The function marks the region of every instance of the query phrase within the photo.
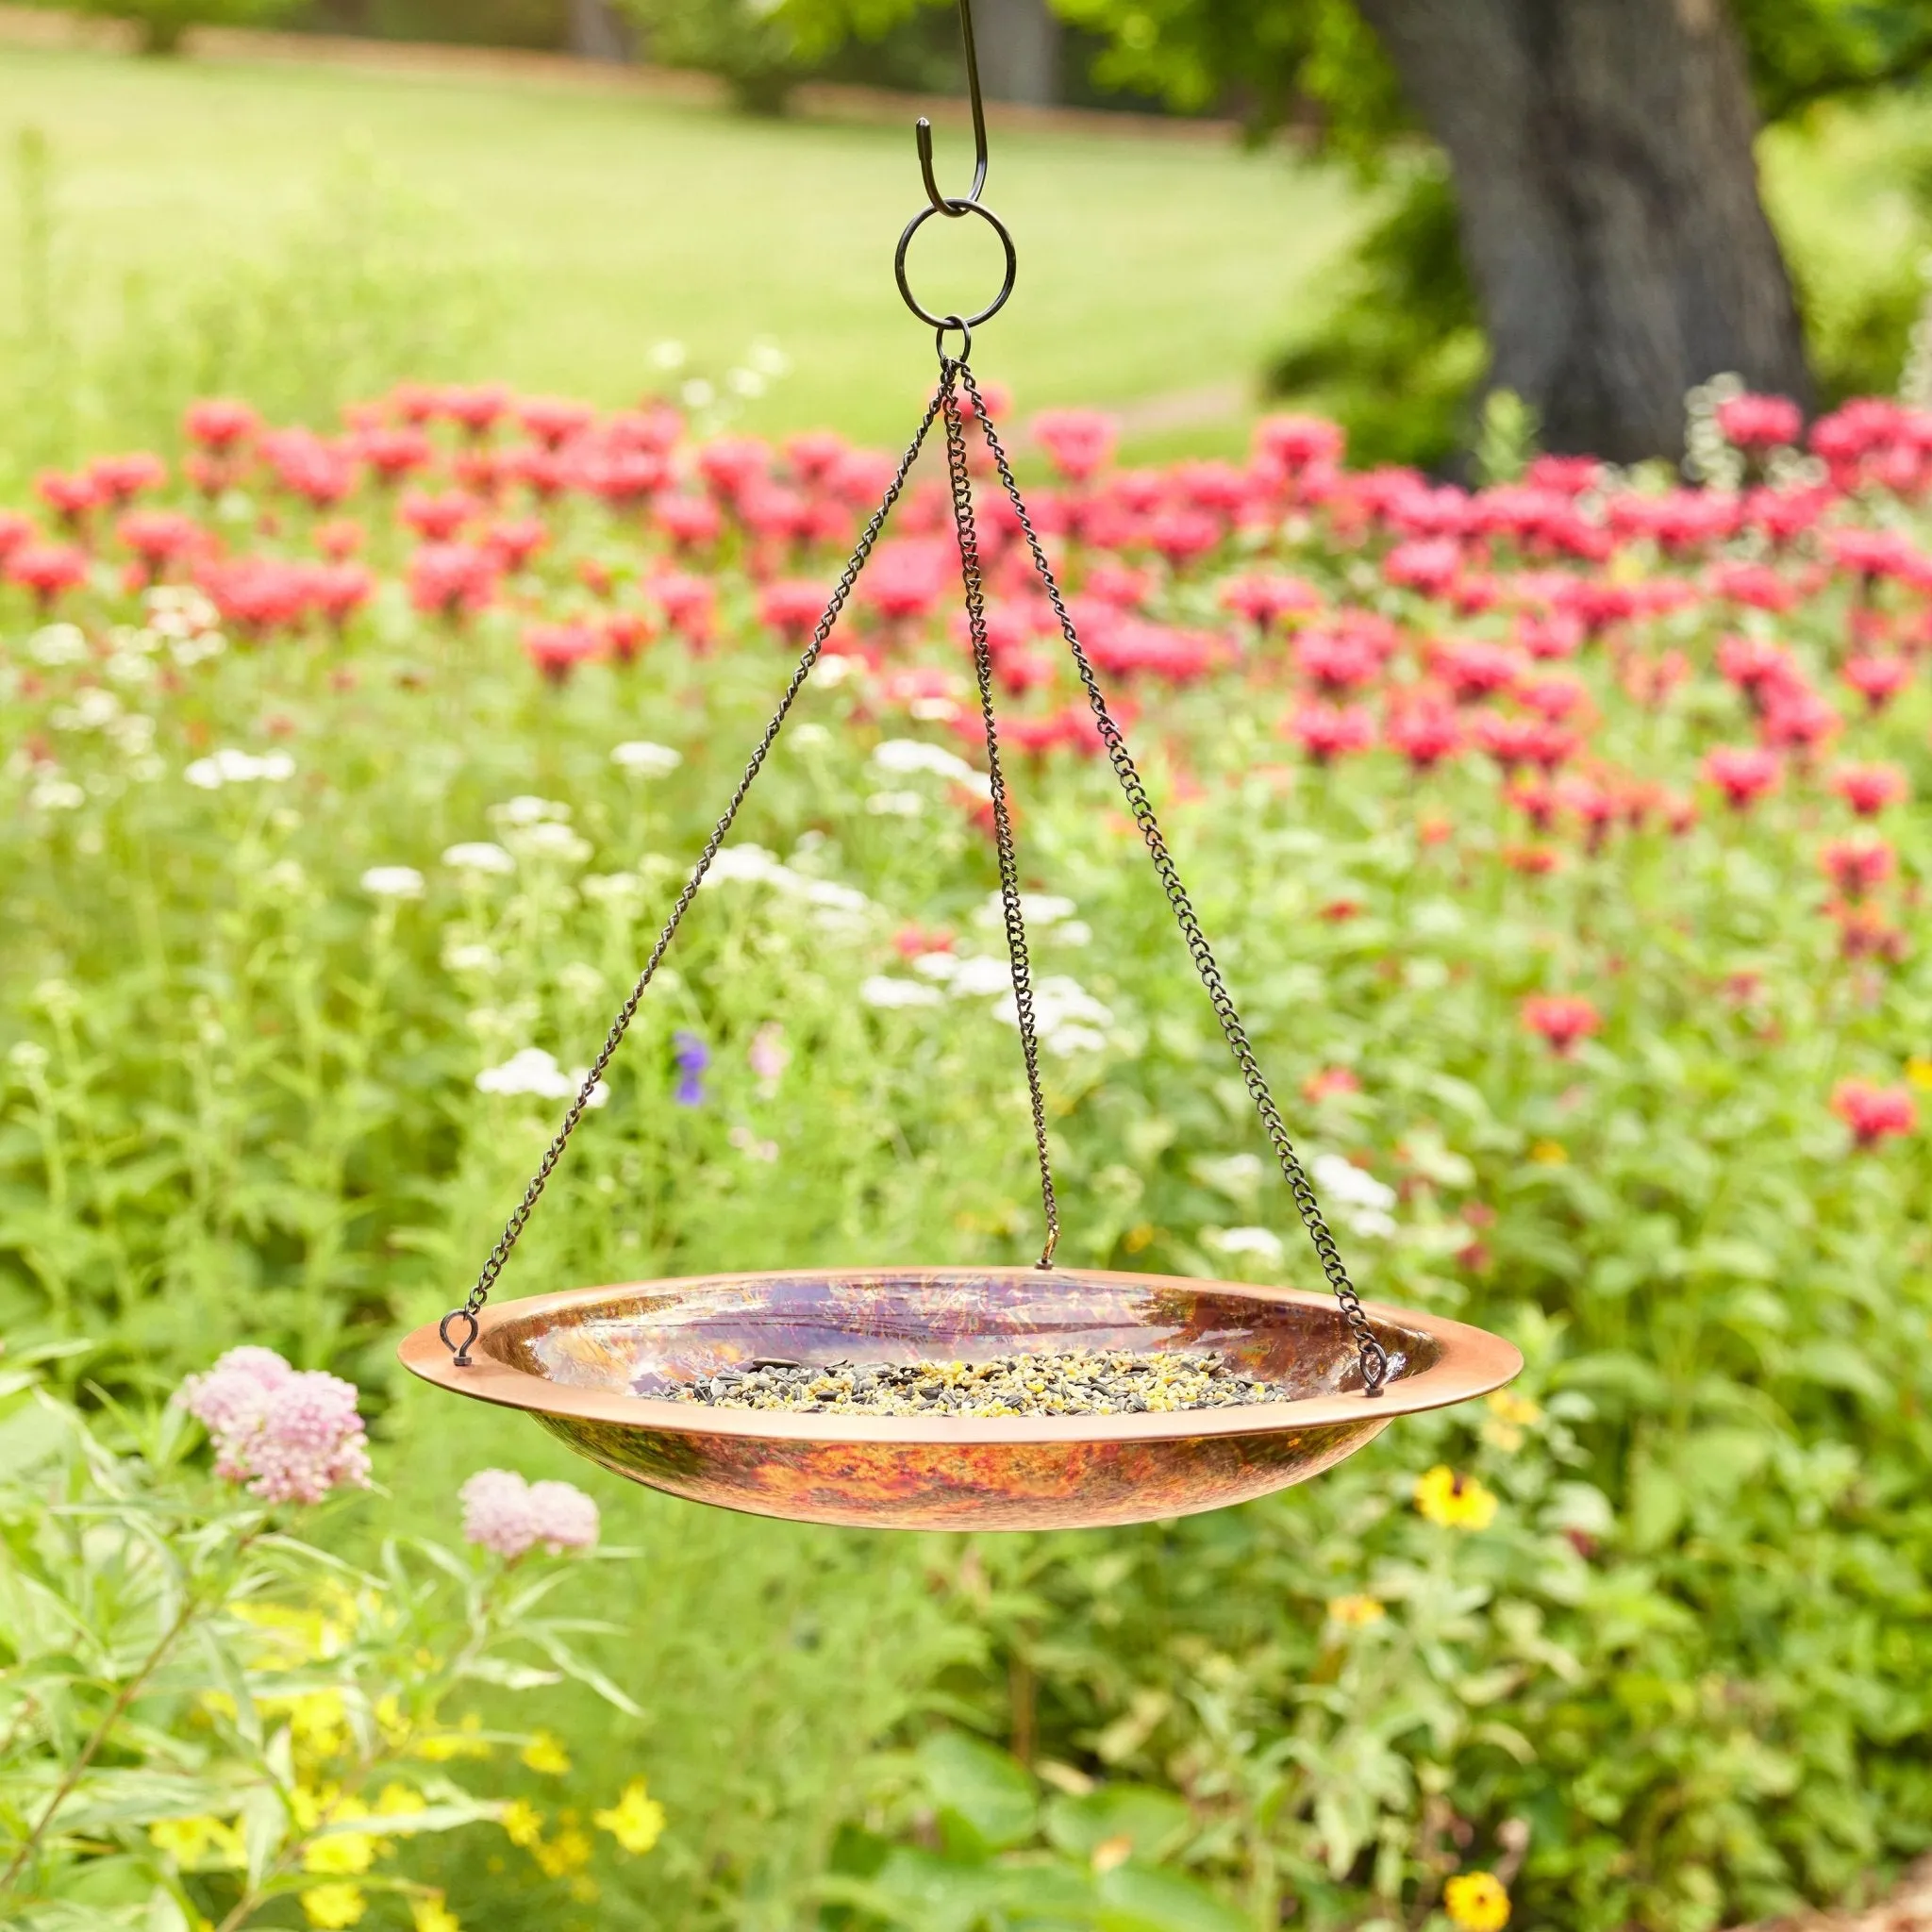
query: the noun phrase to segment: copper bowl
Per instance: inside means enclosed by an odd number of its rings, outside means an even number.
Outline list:
[[[1319,1474],[1362,1446],[1399,1415],[1450,1405],[1499,1388],[1521,1370],[1520,1351],[1500,1337],[1431,1315],[1364,1305],[1374,1331],[1391,1356],[1391,1378],[1380,1396],[1365,1396],[1352,1341],[1331,1296],[1302,1291],[1085,1270],[904,1268],[708,1276],[565,1291],[485,1308],[469,1366],[457,1367],[433,1323],[412,1333],[399,1350],[403,1364],[429,1383],[527,1412],[573,1448],[614,1473],[681,1497],[758,1514],[850,1526],[918,1529],[1026,1529],[1125,1524],[1207,1510],[1256,1497]],[[822,1362],[952,1359],[1075,1347],[1141,1351],[1213,1347],[1252,1375],[1289,1387],[1292,1400],[1189,1412],[993,1420],[736,1410],[662,1399],[669,1386],[761,1357]]]

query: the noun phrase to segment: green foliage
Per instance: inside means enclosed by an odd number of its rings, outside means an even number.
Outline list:
[[[624,11],[637,25],[650,58],[663,65],[694,69],[715,75],[726,82],[738,106],[749,113],[767,116],[784,113],[793,89],[811,72],[784,10],[757,0],[619,0]]]
[[[209,1479],[190,1455],[197,1434],[178,1406],[90,1420],[41,1385],[32,1354],[0,1377],[0,1902],[8,1924],[43,1932],[79,1925],[176,1932],[219,1922],[225,1932],[280,1918],[276,1903],[300,1898],[311,1924],[353,1924],[371,1892],[393,1896],[434,1928],[442,1894],[408,1869],[418,1839],[520,1818],[461,1769],[515,1751],[553,1770],[562,1754],[542,1736],[451,1722],[449,1706],[487,1685],[496,1700],[576,1679],[626,1711],[634,1708],[574,1647],[594,1626],[548,1607],[572,1566],[536,1556],[508,1565],[414,1538],[385,1537],[369,1569],[351,1566],[291,1529],[307,1512],[259,1506]],[[625,1819],[633,1850],[648,1847],[652,1816],[641,1785]]]
[[[1418,159],[1398,175],[1386,211],[1358,243],[1339,279],[1332,300],[1268,366],[1269,391],[1319,408],[1344,424],[1357,459],[1439,466],[1469,440],[1472,398],[1487,358],[1476,306],[1462,260],[1453,191],[1445,166]]]
[[[126,23],[137,30],[141,51],[153,57],[177,54],[187,31],[197,25],[252,26],[268,25],[286,17],[301,5],[301,0],[53,0],[74,11],[103,16]]]
[[[38,468],[70,462],[108,441],[162,442],[175,434],[184,404],[198,394],[249,393],[287,419],[326,424],[351,400],[429,366],[458,374],[497,307],[484,275],[453,256],[450,209],[408,187],[358,142],[351,142],[300,198],[292,217],[259,247],[229,253],[198,276],[110,267],[86,255],[74,233],[59,146],[30,124],[16,135],[13,155],[21,298],[10,353],[0,366],[0,483],[16,490]],[[104,283],[113,291],[107,312],[87,297]]]

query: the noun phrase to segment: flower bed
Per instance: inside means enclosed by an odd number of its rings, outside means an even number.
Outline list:
[[[1117,468],[1104,418],[1039,418],[1035,514],[1363,1291],[1500,1325],[1531,1357],[1524,1386],[1473,1417],[1413,1424],[1306,1493],[1146,1534],[952,1551],[933,1600],[984,1646],[945,1692],[1003,1752],[942,1730],[867,1774],[823,1863],[874,1918],[933,1894],[998,1901],[1044,1870],[1068,1913],[1478,1919],[1503,1907],[1575,1927],[1701,1927],[1835,1891],[1924,1843],[1927,1183],[1918,1113],[1932,1078],[1932,984],[1914,933],[1927,869],[1930,419],[1877,401],[1800,426],[1774,398],[1721,401],[1700,448],[1733,487],[1689,490],[1565,458],[1478,492],[1346,466],[1330,425],[1274,418],[1245,462]],[[10,813],[0,862],[12,934],[0,981],[11,1029],[0,1307],[8,1324],[95,1338],[90,1374],[124,1389],[242,1338],[381,1385],[394,1328],[450,1305],[494,1238],[735,781],[891,461],[829,435],[693,441],[661,404],[612,414],[475,388],[398,391],[331,433],[271,428],[237,401],[191,410],[183,459],[106,458],[0,517]],[[506,1290],[790,1260],[1029,1258],[1029,1139],[994,888],[984,756],[941,479],[919,473],[518,1257]],[[1071,1260],[1303,1281],[1309,1266],[1012,524],[992,489],[978,509]]]

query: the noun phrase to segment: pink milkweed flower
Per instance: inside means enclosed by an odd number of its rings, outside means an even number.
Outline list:
[[[1030,435],[1063,478],[1076,483],[1091,480],[1108,462],[1118,442],[1118,424],[1102,412],[1079,408],[1044,410],[1035,416],[1030,425]]]
[[[1455,713],[1440,702],[1422,702],[1390,719],[1385,726],[1385,741],[1407,759],[1412,769],[1420,774],[1460,753],[1465,742],[1464,731]]]
[[[534,556],[546,547],[550,540],[550,530],[540,517],[503,517],[490,524],[481,534],[481,542],[506,572],[516,572],[525,567]]]
[[[602,620],[604,641],[610,656],[620,663],[625,665],[632,664],[656,633],[649,615],[641,609],[619,608],[606,612]]]
[[[425,543],[412,554],[408,564],[408,588],[412,606],[421,612],[454,616],[482,609],[494,599],[499,575],[495,559],[488,551],[462,543]]]
[[[785,578],[765,586],[758,595],[759,621],[792,644],[800,643],[814,631],[827,606],[829,593],[825,586],[813,579]]]
[[[1281,574],[1255,574],[1227,579],[1222,587],[1218,598],[1223,607],[1247,619],[1262,632],[1271,628],[1284,616],[1314,611],[1322,607],[1321,593],[1303,578]]]
[[[158,575],[174,561],[187,558],[209,541],[208,534],[192,518],[180,511],[158,509],[138,509],[125,512],[116,522],[116,534],[125,545],[142,560],[148,576]]]
[[[102,502],[123,506],[142,491],[160,486],[166,480],[167,469],[161,458],[150,452],[141,451],[99,457],[89,463],[87,475]]]
[[[1581,1040],[1598,1033],[1603,1025],[1601,1017],[1591,999],[1578,995],[1539,994],[1524,998],[1519,1010],[1524,1026],[1543,1038],[1559,1057],[1569,1057]]]
[[[1908,795],[1909,786],[1906,772],[1897,765],[1883,763],[1849,764],[1839,767],[1831,775],[1831,787],[1860,817],[1872,817]]]
[[[1223,538],[1223,526],[1217,518],[1204,510],[1188,508],[1164,509],[1149,519],[1143,532],[1144,542],[1166,559],[1171,568],[1177,571],[1217,547]]]
[[[1373,746],[1375,735],[1374,720],[1367,708],[1357,706],[1337,707],[1312,700],[1297,708],[1284,722],[1283,733],[1298,742],[1316,764],[1325,766],[1341,757],[1365,752]]]
[[[525,628],[523,640],[524,654],[547,681],[556,686],[562,686],[578,665],[601,656],[605,641],[590,625],[575,623],[533,624]]]
[[[716,541],[723,532],[724,517],[716,503],[707,497],[684,495],[663,497],[655,505],[654,518],[678,550],[695,549]]]
[[[1511,691],[1524,673],[1523,661],[1511,648],[1476,640],[1449,641],[1435,643],[1428,655],[1430,670],[1447,685],[1457,704],[1471,704],[1488,696]]]
[[[1891,876],[1896,867],[1896,853],[1890,844],[1882,839],[1869,836],[1827,841],[1819,854],[1821,870],[1847,899],[1857,900]]]
[[[668,625],[691,648],[701,650],[708,645],[714,636],[716,614],[716,586],[709,578],[669,571],[649,581],[648,589],[664,613]]]
[[[508,409],[510,403],[509,391],[502,385],[489,384],[473,386],[450,386],[441,391],[437,399],[438,408],[444,417],[456,423],[471,436],[483,436]]]
[[[525,398],[515,406],[515,413],[527,433],[546,448],[556,448],[586,430],[593,421],[595,412],[589,405],[568,399],[540,396]]]
[[[1747,393],[1729,397],[1719,403],[1714,412],[1717,427],[1731,444],[1746,451],[1794,445],[1803,430],[1803,416],[1798,405],[1782,396]]]
[[[380,482],[389,483],[429,465],[434,458],[434,446],[423,429],[410,425],[391,426],[379,425],[359,431],[351,440],[351,447],[358,458],[368,465]]]
[[[90,568],[87,553],[75,545],[31,541],[15,544],[6,555],[5,573],[8,579],[32,592],[42,611],[51,606],[58,594],[85,584]]]
[[[1267,458],[1287,472],[1295,473],[1318,464],[1339,464],[1345,450],[1346,436],[1340,425],[1326,419],[1304,414],[1278,414],[1262,418],[1254,428],[1251,445],[1256,456]]]
[[[322,1372],[297,1372],[275,1352],[255,1346],[230,1349],[204,1374],[188,1377],[179,1394],[184,1407],[207,1426],[216,1451],[216,1474],[227,1480],[245,1483],[250,1492],[268,1503],[317,1503],[338,1487],[367,1487],[370,1472],[365,1428],[357,1411],[358,1391],[353,1384]]]
[[[703,445],[697,455],[697,467],[705,482],[715,494],[727,501],[735,502],[751,485],[768,475],[773,462],[773,451],[763,440],[754,437],[720,437]]]
[[[397,517],[428,542],[447,542],[483,508],[478,500],[462,491],[431,491],[411,490],[403,495],[397,508]]]
[[[464,1538],[513,1564],[540,1543],[552,1555],[594,1547],[599,1534],[599,1512],[592,1499],[570,1483],[549,1480],[531,1483],[515,1472],[491,1468],[475,1473],[460,1488]]]
[[[1851,1129],[1857,1148],[1870,1149],[1890,1136],[1904,1136],[1915,1130],[1918,1120],[1916,1102],[1907,1091],[1852,1077],[1839,1082],[1831,1094],[1830,1108]]]
[[[223,455],[231,452],[237,445],[253,438],[262,425],[259,414],[247,403],[228,398],[207,398],[191,403],[184,411],[183,427],[187,437],[202,448]]]
[[[1900,657],[1863,655],[1847,659],[1840,671],[1843,681],[1865,699],[1869,711],[1881,712],[1910,680],[1912,674],[1909,660]]]
[[[1393,586],[1411,589],[1426,596],[1439,596],[1447,591],[1464,567],[1461,546],[1454,537],[1419,538],[1396,544],[1385,557],[1381,565],[1384,580]]]
[[[1749,747],[1719,746],[1707,753],[1701,765],[1704,777],[1724,793],[1728,805],[1740,811],[1749,808],[1757,799],[1776,790],[1782,778],[1782,763],[1771,750]]]

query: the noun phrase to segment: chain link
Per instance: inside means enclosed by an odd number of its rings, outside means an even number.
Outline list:
[[[623,1039],[641,1000],[747,796],[839,618],[940,412],[948,389],[943,381],[931,399],[882,499],[864,528],[779,702],[691,875],[677,898],[635,984],[620,1008],[544,1156],[463,1304],[441,1319],[441,1334],[458,1367],[470,1364],[469,1350],[480,1330],[478,1316]],[[461,1344],[451,1341],[450,1326],[460,1320],[469,1325]]]
[[[992,686],[991,655],[986,622],[984,586],[973,503],[963,420],[958,398],[958,379],[965,371],[964,361],[948,358],[942,363],[941,402],[969,633],[984,726],[1003,914],[1040,1172],[1046,1237],[1038,1268],[1050,1270],[1059,1236],[1058,1211],[1050,1164],[1028,949],[1024,922],[1010,808],[1000,758]]]
[[[1356,1341],[1365,1393],[1379,1394],[1391,1371],[1387,1351],[1374,1336],[1286,1127],[1210,947],[1176,868],[1139,772],[1108,708],[1019,490],[1008,458],[970,369],[959,364],[957,375],[972,400],[988,445],[1087,695],[1101,738],[1229,1047],[1339,1306]]]

